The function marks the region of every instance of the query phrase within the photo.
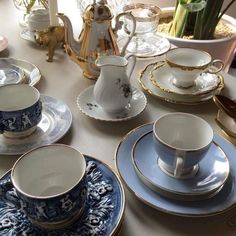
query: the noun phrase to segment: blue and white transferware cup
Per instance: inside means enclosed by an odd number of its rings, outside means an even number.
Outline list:
[[[11,174],[11,180],[13,185],[20,200],[21,206],[32,223],[44,229],[57,229],[65,227],[69,225],[79,218],[83,212],[87,197],[86,164],[84,156],[77,150],[69,146],[60,144],[54,144],[52,145],[44,146],[31,150],[20,157],[13,166]]]
[[[39,91],[35,88],[31,86],[24,84],[13,84],[0,87],[0,133],[4,133],[4,135],[8,137],[15,138],[27,136],[31,134],[36,128],[42,117],[42,104],[40,100],[40,95]]]
[[[191,114],[185,113],[180,113],[169,113],[162,116],[156,120],[153,126],[153,137],[155,149],[158,156],[158,164],[161,169],[166,173],[176,178],[188,178],[193,176],[197,173],[198,169],[198,163],[204,158],[208,151],[212,143],[214,134],[212,128],[206,121],[199,117]]]

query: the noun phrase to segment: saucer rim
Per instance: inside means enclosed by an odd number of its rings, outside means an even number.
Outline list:
[[[87,116],[93,119],[101,121],[110,122],[120,122],[132,119],[139,115],[144,111],[147,106],[147,99],[144,93],[140,90],[132,86],[132,90],[136,90],[137,91],[141,94],[142,94],[144,104],[142,108],[141,106],[142,110],[141,108],[138,113],[133,115],[134,116],[129,116],[122,118],[116,118],[118,119],[110,118],[104,119],[100,117],[96,117],[92,116],[85,111],[84,110],[81,106],[81,101],[80,103],[81,98],[84,94],[86,92],[90,90],[92,90],[95,85],[92,85],[83,90],[77,97],[76,102],[77,106],[82,113]],[[95,101],[94,102],[99,106]],[[131,108],[132,110],[132,105]]]
[[[132,53],[133,54],[134,54],[136,58],[141,59],[147,59],[156,58],[163,55],[168,51],[171,49],[171,44],[169,40],[163,36],[162,36],[158,34],[156,33],[158,32],[153,32],[154,36],[165,40],[165,43],[168,44],[168,48],[162,52],[158,54],[147,56],[136,55],[136,53]],[[122,48],[119,44],[121,41],[128,37],[129,36],[123,35],[119,35],[118,40],[117,40],[119,48],[121,48],[122,50]],[[127,53],[131,53],[132,52],[127,51],[127,50],[126,48]]]
[[[5,68],[2,68],[2,70],[6,69],[10,69],[16,72],[17,74],[18,79],[17,80],[15,83],[10,83],[2,84],[1,86],[7,85],[10,84],[19,84],[24,83],[27,78],[26,77],[25,71],[21,68],[13,64],[9,64],[9,67]],[[0,69],[1,71],[1,67]]]
[[[61,134],[57,138],[52,141],[43,144],[44,145],[46,145],[54,143],[63,138],[69,130],[72,124],[72,122],[73,118],[72,113],[70,109],[66,103],[60,99],[56,98],[57,97],[49,96],[44,94],[40,94],[40,97],[44,99],[51,99],[57,101],[59,101],[64,104],[65,108],[66,106],[67,108],[66,112],[70,115],[69,116],[70,119],[65,120],[67,121],[67,125]],[[27,148],[23,151],[17,152],[15,149],[15,152],[4,152],[0,150],[0,155],[4,155],[8,156],[15,155],[21,155],[26,152],[34,148],[36,148],[42,145],[42,144],[43,143],[37,143],[38,145],[33,147]],[[29,139],[33,133],[32,134],[26,137],[25,139]],[[44,106],[44,101],[42,101],[42,105]],[[42,142],[42,136],[39,136]],[[11,142],[14,142],[14,139],[12,139],[13,141]],[[54,107],[53,109],[55,109]],[[42,112],[44,112],[43,110]],[[22,145],[24,145],[23,143]]]
[[[174,94],[184,96],[199,96],[209,94],[209,93],[214,91],[217,90],[222,83],[223,81],[223,77],[222,75],[218,73],[214,74],[216,77],[217,84],[215,86],[211,86],[208,90],[204,90],[202,93],[200,90],[196,92],[192,93],[182,93],[172,90],[171,88],[169,89],[160,85],[157,80],[160,80],[153,77],[155,77],[153,73],[158,71],[160,68],[168,66],[164,63],[163,64],[155,66],[152,68],[148,76],[148,78],[152,83],[152,84],[165,92]],[[211,75],[213,75],[209,73],[207,73],[205,74]]]
[[[103,161],[99,159],[87,154],[82,154],[86,157],[84,158],[90,159],[95,162],[101,164],[107,168],[109,170],[110,174],[114,176],[120,189],[121,194],[120,195],[121,199],[120,203],[121,203],[120,209],[118,214],[117,219],[112,230],[109,234],[109,236],[114,236],[118,234],[124,219],[125,210],[126,206],[126,198],[123,183],[122,185],[122,180],[116,170],[114,169]],[[10,169],[0,176],[0,180],[9,174],[10,175],[12,168]]]
[[[22,30],[21,29],[20,36],[21,38],[29,42],[33,43],[37,44],[36,43],[33,37],[29,35],[29,36],[28,38],[28,34],[26,34],[31,32],[29,29],[25,28]]]
[[[215,210],[214,212],[208,213],[196,213],[192,212],[192,213],[179,212],[164,208],[154,204],[149,200],[145,199],[147,198],[142,196],[139,192],[135,192],[129,185],[123,177],[118,167],[118,154],[120,146],[128,139],[130,135],[131,135],[137,131],[146,127],[150,126],[153,122],[150,122],[137,127],[128,132],[117,145],[114,158],[115,166],[116,169],[122,181],[129,191],[135,196],[142,202],[151,207],[161,212],[172,215],[191,218],[200,218],[204,217],[215,216],[223,213],[226,212],[235,207],[236,200],[236,198],[234,203],[233,203],[229,206],[222,209]],[[220,135],[218,133],[215,137],[223,140],[227,143],[228,147],[232,149],[233,148],[231,143]],[[172,199],[168,199],[168,201],[172,201],[170,202],[176,201]],[[151,190],[156,195],[161,196],[155,192]],[[145,188],[149,188],[146,185]],[[139,183],[143,184],[141,181]]]
[[[37,85],[40,81],[42,77],[42,75],[38,67],[34,64],[26,60],[17,59],[12,57],[8,58],[4,57],[5,58],[0,58],[0,61],[3,60],[10,64],[11,64],[18,67],[24,71],[27,82],[23,82],[26,84],[33,86]],[[36,75],[32,77],[31,74],[31,72],[34,70],[36,70]],[[33,70],[32,71],[25,67],[27,66],[24,65],[27,65],[33,68]],[[23,66],[22,64],[23,62]]]
[[[154,62],[145,66],[144,68],[140,70],[138,78],[138,81],[143,90],[145,91],[152,96],[164,101],[175,104],[188,105],[196,105],[200,104],[205,103],[212,99],[214,95],[219,94],[224,87],[224,79],[222,82],[218,88],[219,89],[216,89],[214,94],[210,94],[206,97],[201,98],[199,101],[184,100],[183,98],[176,100],[168,97],[169,94],[165,92],[161,90],[161,92],[162,92],[166,93],[165,96],[163,96],[154,92],[144,84],[142,80],[145,80],[143,79],[145,72],[146,74],[150,66],[155,66],[156,62]],[[176,94],[176,96],[181,96]],[[149,78],[145,78],[146,80]],[[160,88],[155,87],[158,89]],[[194,97],[196,96],[191,96]],[[184,98],[186,99],[185,96]]]
[[[209,198],[213,196],[214,196],[214,192],[216,195],[218,192],[223,186],[227,180],[230,173],[230,168],[228,159],[226,154],[222,148],[214,141],[212,142],[223,152],[225,161],[228,165],[227,164],[228,168],[227,173],[220,185],[213,189],[211,189],[206,192],[199,192],[195,193],[185,192],[185,193],[173,190],[168,189],[158,185],[142,173],[142,172],[137,165],[135,161],[134,150],[137,145],[138,142],[145,136],[151,133],[152,133],[152,131],[148,131],[143,134],[137,139],[132,147],[131,154],[131,158],[133,165],[134,168],[137,173],[142,176],[141,180],[144,182],[142,179],[143,177],[145,180],[145,185],[147,180],[148,184],[149,182],[148,187],[150,188],[154,191],[155,191],[159,194],[158,190],[154,190],[154,188],[158,188],[160,192],[164,192],[167,193],[163,196],[167,196],[169,194],[174,195],[172,196],[168,196],[169,197],[176,200],[183,200],[190,201],[201,200]],[[190,197],[188,198],[195,197],[202,197],[199,199],[182,199],[179,197]],[[149,187],[152,186],[154,187]]]

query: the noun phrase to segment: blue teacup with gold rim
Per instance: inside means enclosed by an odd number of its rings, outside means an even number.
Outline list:
[[[52,144],[54,145],[42,146],[26,153],[19,158],[14,165],[11,172],[11,180],[13,185],[20,200],[21,207],[33,224],[45,229],[59,229],[67,226],[71,224],[79,218],[83,212],[87,197],[86,164],[84,156],[77,150],[69,146],[61,144]]]
[[[2,133],[7,137],[13,138],[17,138],[27,136],[31,134],[36,128],[42,117],[42,104],[40,100],[40,95],[39,91],[35,88],[31,86],[24,84],[10,84],[12,85],[7,85],[0,87],[0,133]]]
[[[197,172],[199,167],[198,164],[206,155],[212,143],[214,134],[212,128],[206,121],[199,117],[191,114],[178,112],[168,113],[158,118],[155,122],[153,126],[153,137],[154,145],[158,158],[158,164],[162,171],[173,177],[178,178],[189,178],[194,176]]]

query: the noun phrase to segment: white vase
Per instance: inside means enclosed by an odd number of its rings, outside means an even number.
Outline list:
[[[224,62],[224,66],[223,71],[227,73],[233,60],[235,54],[236,48],[236,35],[229,37],[220,39],[206,40],[201,40],[187,39],[179,38],[167,35],[162,33],[157,33],[167,38],[171,43],[172,44],[178,47],[189,47],[206,51],[211,54],[212,58],[215,59],[220,59]],[[236,33],[236,21],[234,18],[227,15],[223,15],[222,19],[225,24],[231,28],[233,28]],[[162,8],[162,12],[161,17],[165,17],[170,16],[173,14],[174,8],[172,7],[168,7],[166,8]]]

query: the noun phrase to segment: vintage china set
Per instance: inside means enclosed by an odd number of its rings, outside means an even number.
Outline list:
[[[117,148],[115,156],[116,167],[125,184],[138,198],[154,208],[164,212],[176,215],[198,217],[219,214],[231,208],[236,202],[236,188],[234,184],[236,177],[236,161],[234,157],[235,150],[233,146],[220,136],[216,134],[208,154],[199,164],[199,170],[193,178],[181,179],[174,178],[163,172],[158,165],[157,157],[152,142],[152,134],[153,122],[139,127],[128,133],[120,143]],[[0,178],[0,218],[3,223],[0,229],[0,234],[9,235],[27,234],[48,235],[97,235],[113,235],[117,233],[120,227],[124,212],[125,204],[124,190],[118,175],[106,164],[92,157],[85,155],[87,166],[88,192],[84,212],[78,221],[63,229],[45,231],[32,223],[20,207],[19,200],[10,178],[10,171]],[[224,79],[222,75],[218,74],[203,73],[198,77],[194,86],[183,90],[173,85],[173,78],[166,65],[159,61],[147,65],[141,72],[138,80],[142,88],[150,94],[168,102],[191,105],[196,104],[210,100],[215,95],[219,94],[224,87]],[[0,155],[19,155],[39,146],[51,144],[62,138],[72,125],[72,115],[70,109],[63,101],[47,95],[41,94],[41,98],[43,108],[42,118],[35,131],[30,135],[21,139],[6,137],[0,134]],[[139,115],[147,107],[147,100],[145,95],[141,90],[131,86],[131,98],[128,104],[122,111],[114,113],[105,112],[103,108],[98,104],[94,96],[94,84],[81,92],[77,98],[77,105],[81,112],[91,118],[103,121],[116,122],[129,120]],[[11,58],[0,58],[0,85],[11,83],[24,83],[34,86],[41,80],[41,73],[36,66],[27,61]],[[137,54],[137,58],[147,58],[159,56],[167,52],[171,46],[168,40],[152,33],[149,38],[150,42],[157,41],[155,48],[150,54]],[[235,123],[219,109],[216,121],[224,125],[236,135]],[[21,38],[35,43],[33,35],[27,28],[21,32]],[[127,47],[127,37],[120,34],[118,41],[120,48]],[[0,52],[7,47],[7,39],[0,35]],[[93,72],[84,70],[86,77],[96,76],[97,71]],[[59,16],[69,25],[64,15]],[[9,82],[5,81],[5,77],[9,78]]]

